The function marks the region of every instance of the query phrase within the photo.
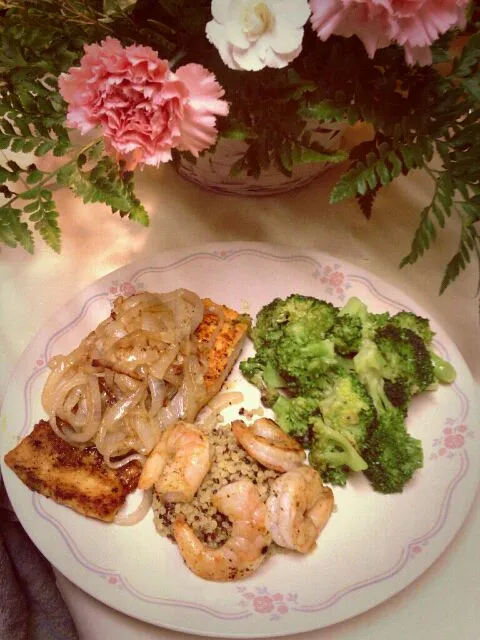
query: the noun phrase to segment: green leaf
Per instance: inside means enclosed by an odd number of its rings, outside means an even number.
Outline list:
[[[32,213],[36,211],[37,211],[40,206],[39,200],[35,200],[29,204],[24,207],[23,211],[26,213]],[[33,220],[33,217],[29,218]]]
[[[11,139],[10,137],[6,135],[0,134],[0,150],[3,150],[9,148]]]
[[[38,182],[43,178],[44,174],[45,173],[39,170],[32,170],[28,175],[26,179],[27,184],[34,184]]]
[[[146,227],[150,226],[149,225],[149,217],[148,213],[144,207],[138,202],[135,206],[134,204],[128,214],[129,219],[137,222]]]
[[[380,179],[382,186],[387,184],[393,179],[384,161],[380,159],[377,163],[375,168],[378,176]]]
[[[480,101],[480,81],[477,76],[477,78],[467,78],[462,80],[461,83],[466,90],[476,101]]]
[[[75,175],[76,171],[75,167],[71,162],[57,169],[56,178],[58,185],[63,186],[70,186]]]
[[[16,153],[22,151],[23,151],[23,149],[24,141],[20,138],[14,138],[12,141],[11,146],[11,150]]]
[[[400,268],[402,268],[408,264],[414,264],[424,253],[430,246],[430,237],[428,229],[428,225],[430,206],[429,204],[421,213],[419,226],[418,227],[413,238],[409,254],[403,257],[400,263]]]
[[[307,147],[303,145],[300,145],[300,163],[310,163],[323,162],[334,163],[336,164],[342,162],[347,159],[348,155],[346,151],[342,150],[337,150],[332,152],[316,150],[313,146]]]
[[[395,178],[399,176],[402,172],[402,164],[397,155],[394,151],[391,151],[388,155],[387,157],[392,166],[391,174],[392,178]]]
[[[20,220],[20,212],[7,204],[0,208],[0,240],[8,246],[14,248],[19,244],[30,253],[33,253],[34,245],[33,235],[26,223]]]
[[[51,150],[55,145],[55,141],[51,140],[48,141],[46,140],[43,142],[36,148],[35,153],[36,156],[43,156]]]
[[[303,106],[298,110],[298,114],[302,117],[307,118],[314,118],[321,122],[343,121],[345,117],[345,110],[341,108],[329,101],[323,101],[316,103],[309,103],[305,106]]]
[[[19,199],[30,200],[36,198],[39,194],[39,189],[38,187],[34,187],[30,189],[28,189],[18,194]]]
[[[247,137],[247,132],[244,130],[237,128],[233,128],[235,129],[228,129],[222,132],[222,137],[229,139],[236,140],[244,141]]]

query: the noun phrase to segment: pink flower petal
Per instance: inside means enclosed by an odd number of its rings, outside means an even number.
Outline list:
[[[227,102],[221,99],[224,94],[224,90],[217,82],[214,75],[201,65],[191,63],[178,68],[175,75],[184,83],[188,91],[188,96],[185,101],[182,120],[180,124],[180,138],[177,145],[178,150],[187,150],[197,157],[200,151],[209,147],[215,142],[217,135],[215,115],[220,115],[224,116],[228,114],[229,107]]]
[[[151,47],[134,45],[124,48],[118,40],[109,37],[99,44],[87,45],[79,66],[60,76],[59,87],[62,96],[68,103],[67,124],[85,133],[98,126],[103,130],[107,150],[118,159],[124,161],[128,169],[133,169],[138,164],[157,166],[161,163],[170,161],[172,148],[188,149],[196,154],[214,143],[216,139],[216,116],[228,114],[228,104],[221,98],[224,92],[211,73],[199,65],[192,64],[181,68],[177,75],[170,72],[167,60],[161,60]]]
[[[418,63],[423,65],[431,63],[430,46],[439,36],[453,27],[464,25],[468,0],[309,0],[312,11],[311,23],[319,38],[325,40],[333,34],[347,37],[357,35],[363,43],[371,58],[377,49],[393,44],[404,46],[406,61],[410,64]]]

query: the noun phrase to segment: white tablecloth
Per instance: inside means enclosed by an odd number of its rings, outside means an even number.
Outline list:
[[[285,244],[324,251],[363,267],[406,292],[442,324],[460,349],[476,380],[480,381],[480,330],[475,267],[463,276],[440,298],[438,292],[444,266],[457,247],[456,223],[450,220],[432,249],[415,267],[397,268],[401,257],[406,254],[422,208],[428,201],[432,186],[428,177],[419,172],[398,180],[379,194],[371,222],[365,220],[354,202],[333,206],[328,204],[328,194],[339,172],[334,169],[303,190],[273,198],[249,199],[213,195],[180,179],[169,165],[157,170],[146,170],[137,177],[138,191],[151,216],[151,227],[147,229],[113,215],[100,205],[85,206],[66,192],[57,196],[63,232],[62,252],[59,256],[39,242],[34,257],[20,250],[3,249],[0,258],[1,317],[0,322],[0,387],[4,389],[17,359],[38,330],[54,310],[96,279],[132,261],[166,250],[215,241],[246,240]],[[359,616],[329,628],[297,636],[294,640],[329,640],[336,637],[345,640],[431,640],[478,640],[480,636],[480,574],[479,569],[480,512],[478,495],[470,515],[445,553],[414,583],[389,601]],[[81,638],[88,640],[131,640],[175,640],[181,634],[151,626],[127,617],[94,600],[57,573],[59,586],[76,622]]]

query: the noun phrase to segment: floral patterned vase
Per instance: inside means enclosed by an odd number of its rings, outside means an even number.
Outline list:
[[[323,173],[332,165],[328,163],[308,163],[295,165],[290,178],[273,166],[263,171],[258,179],[242,173],[234,177],[230,176],[230,168],[245,152],[246,144],[241,141],[221,138],[213,152],[206,151],[194,163],[183,157],[177,166],[177,171],[180,176],[204,188],[217,193],[248,196],[266,196],[280,194],[306,185]],[[341,146],[345,129],[347,125],[343,123],[316,123],[310,129],[313,141],[320,143],[326,150],[337,150]]]

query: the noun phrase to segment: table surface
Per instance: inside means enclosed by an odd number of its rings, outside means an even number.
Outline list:
[[[258,241],[324,251],[368,270],[402,290],[417,302],[446,329],[467,362],[477,383],[480,379],[480,331],[475,266],[464,274],[440,297],[438,291],[444,266],[456,250],[458,229],[455,220],[449,220],[432,249],[414,267],[398,268],[399,261],[407,252],[422,209],[428,203],[433,184],[421,171],[401,178],[379,193],[371,221],[363,217],[354,201],[332,206],[328,202],[329,191],[339,175],[339,169],[333,169],[310,185],[296,192],[268,198],[245,198],[213,195],[185,181],[176,174],[170,165],[156,170],[145,169],[137,178],[138,192],[152,218],[148,229],[113,215],[102,205],[84,205],[68,193],[57,193],[63,233],[62,253],[58,256],[39,241],[34,255],[30,256],[21,250],[3,249],[0,255],[0,287],[2,310],[0,317],[0,389],[4,390],[15,363],[24,349],[53,311],[97,279],[124,265],[169,249],[192,248],[207,242],[241,240]],[[480,574],[478,570],[480,529],[480,500],[478,494],[469,516],[443,555],[417,580],[390,600],[359,616],[325,629],[289,637],[304,640],[341,638],[345,640],[394,640],[398,639],[475,640],[480,639]],[[82,639],[169,640],[191,636],[151,626],[121,614],[95,600],[57,573],[57,582],[71,611]]]

